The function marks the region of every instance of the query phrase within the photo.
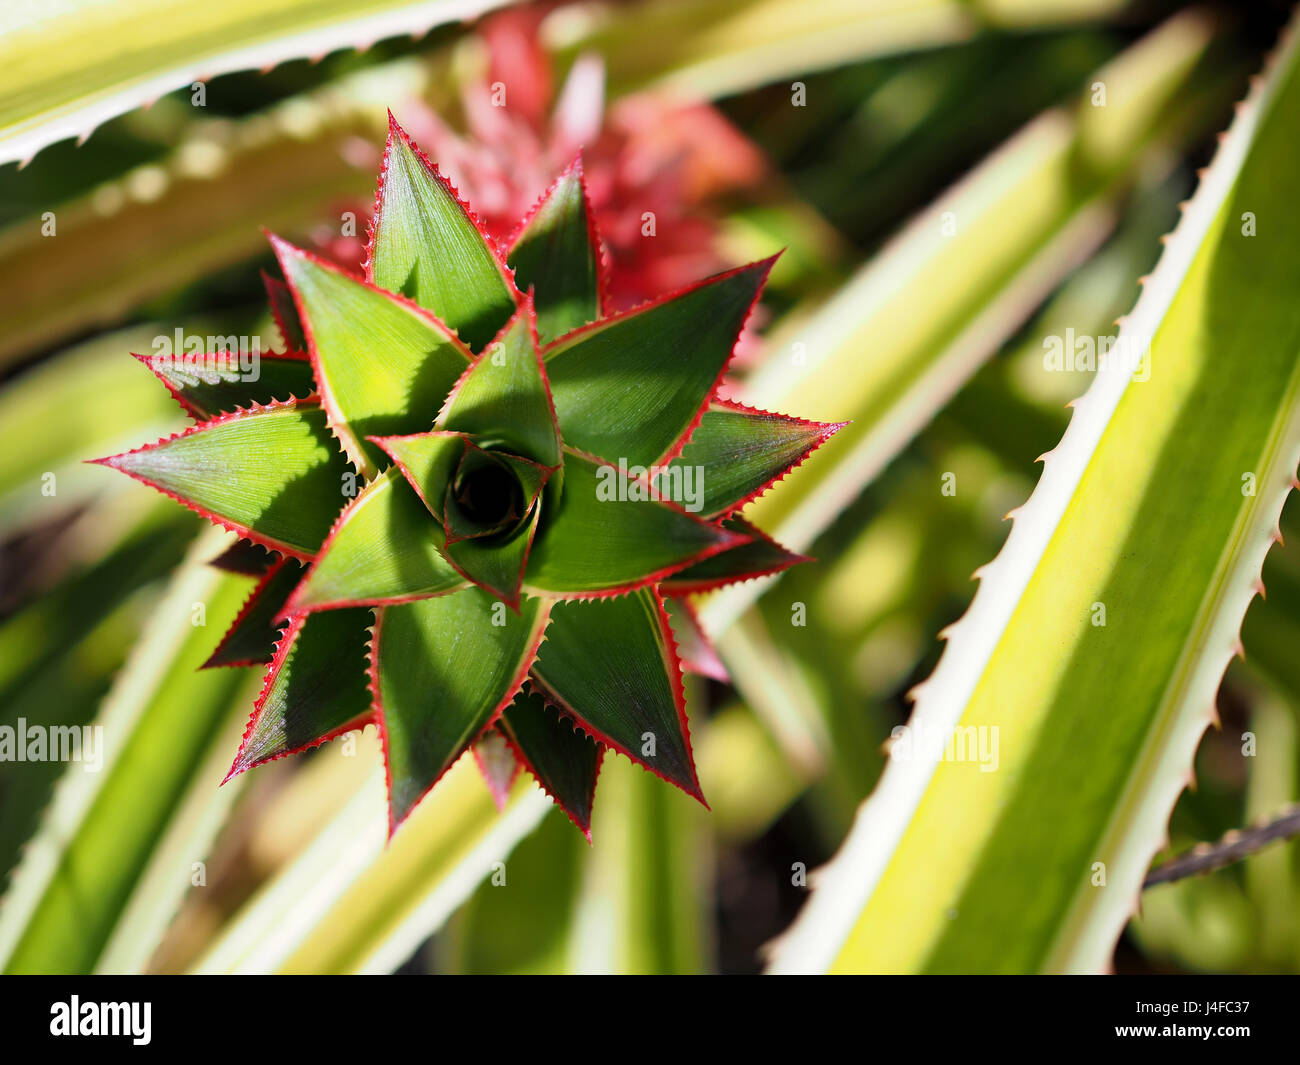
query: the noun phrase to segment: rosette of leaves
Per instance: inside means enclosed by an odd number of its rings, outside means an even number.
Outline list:
[[[230,775],[375,723],[386,761],[391,832],[466,749],[472,749],[499,801],[522,766],[587,834],[601,757],[609,747],[703,801],[691,751],[679,656],[665,601],[786,568],[800,559],[747,524],[738,512],[838,428],[717,400],[717,387],[773,260],[743,266],[619,314],[604,312],[605,264],[577,158],[500,248],[403,129],[391,121],[363,278],[271,237],[285,279],[266,282],[286,350],[260,356],[253,373],[238,355],[142,357],[196,421],[192,427],[147,446],[98,461],[152,486],[243,538],[216,563],[257,575],[257,586],[207,665],[270,665]],[[685,604],[673,618],[701,659],[709,657]],[[697,489],[688,507],[670,497],[685,482]]]

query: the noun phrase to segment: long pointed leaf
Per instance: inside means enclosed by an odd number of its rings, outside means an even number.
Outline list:
[[[369,484],[344,510],[322,547],[319,556],[285,607],[286,615],[350,605],[377,605],[445,594],[464,586],[465,580],[447,561],[439,549],[442,532],[412,489],[395,468],[390,468]]]
[[[537,308],[537,331],[544,344],[597,319],[603,308],[601,257],[602,253],[582,175],[581,159],[577,160],[560,176],[535,207],[511,242],[507,263],[515,272],[515,282],[522,291],[533,290]]]
[[[528,563],[525,587],[539,594],[573,597],[608,595],[650,584],[690,564],[746,541],[743,536],[700,521],[670,501],[619,497],[617,469],[566,450],[563,497],[536,538]]]
[[[0,53],[0,161],[23,160],[57,139],[86,135],[105,119],[147,103],[166,92],[229,71],[270,66],[289,59],[321,55],[335,49],[404,32],[424,31],[442,21],[468,17],[498,5],[499,0],[349,0],[323,7],[312,0],[272,0],[268,3],[241,0],[205,8],[182,0],[165,0],[145,6],[122,2],[98,3],[81,1],[70,4],[24,6],[5,13]]]
[[[615,462],[625,458],[631,465],[649,465],[672,458],[702,414],[728,363],[742,329],[774,263],[775,257],[700,281],[684,291],[604,319],[561,338],[545,350],[546,366],[565,444]]]
[[[539,696],[525,691],[505,711],[499,726],[531,774],[589,840],[595,789],[604,750],[567,722]]]
[[[294,617],[282,634],[226,781],[250,768],[320,744],[364,724],[372,714],[365,670],[371,611],[355,607]]]
[[[1300,458],[1300,325],[1288,294],[1300,267],[1300,219],[1288,203],[1300,175],[1293,130],[1300,107],[1300,38],[1293,34],[1237,118],[1120,336],[1135,347],[1099,370],[999,555],[981,574],[981,586],[967,615],[948,631],[949,643],[933,675],[917,690],[913,743],[895,750],[884,777],[776,959],[778,969],[820,968],[949,971],[1091,971],[1106,966],[1189,770],[1249,603]],[[945,757],[944,744],[961,742],[967,754]],[[1255,235],[1246,216],[1272,221]]]
[[[142,448],[99,460],[170,496],[210,520],[267,547],[301,558],[310,558],[320,546],[342,503],[348,467],[328,429],[321,407],[288,402],[224,415]]]
[[[617,599],[556,604],[551,613],[551,624],[532,673],[550,699],[592,736],[704,802],[692,757],[680,667],[666,615],[657,594],[644,590]]]
[[[371,650],[371,679],[375,710],[383,735],[390,796],[390,831],[394,831],[417,803],[481,733],[492,724],[517,693],[533,661],[547,623],[548,605],[538,598],[525,600],[518,615],[497,609],[498,601],[475,587],[449,595],[381,609],[377,614]]]
[[[447,182],[390,115],[390,128],[371,239],[367,276],[379,286],[410,298],[449,324],[474,351],[482,350],[515,310],[514,288],[494,243]]]
[[[436,422],[440,429],[487,437],[509,451],[548,467],[556,467],[561,461],[559,428],[538,346],[532,303],[526,301],[473,365],[456,384]]]
[[[366,440],[368,436],[417,432],[429,428],[430,411],[438,409],[469,362],[469,353],[443,324],[407,301],[357,279],[335,267],[273,237],[273,245],[296,299],[323,405],[350,458],[368,475],[373,475],[383,454]]]

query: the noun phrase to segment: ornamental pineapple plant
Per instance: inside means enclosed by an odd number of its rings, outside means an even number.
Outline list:
[[[206,664],[212,667],[267,665],[265,680],[227,778],[374,722],[381,738],[387,777],[390,835],[460,756],[471,749],[498,803],[524,767],[589,839],[596,778],[606,749],[614,749],[704,803],[691,749],[675,626],[698,660],[713,662],[685,596],[780,571],[804,559],[758,531],[739,512],[841,427],[749,408],[721,397],[719,386],[775,257],[728,271],[628,310],[610,314],[608,269],[577,156],[501,247],[392,116],[361,278],[271,235],[284,280],[266,279],[284,350],[250,361],[236,352],[139,356],[195,420],[193,427],[149,445],[96,461],[146,483],[242,538],[214,564],[258,576],[256,588]]]

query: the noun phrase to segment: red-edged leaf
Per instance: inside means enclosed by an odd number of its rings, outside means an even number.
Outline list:
[[[273,236],[271,240],[298,307],[321,401],[348,454],[368,478],[374,475],[383,456],[366,437],[424,431],[473,356],[446,325],[414,303],[370,284]]]
[[[685,670],[723,683],[731,683],[731,677],[701,625],[688,599],[683,596],[665,596],[664,602],[680,658]]]
[[[590,842],[591,820],[595,790],[604,748],[586,736],[535,693],[524,691],[507,707],[498,726],[530,773]]]
[[[717,276],[624,313],[609,317],[560,338],[543,352],[564,441],[568,445],[615,462],[623,458],[631,465],[653,465],[674,458],[704,411],[734,351],[735,344],[773,264],[774,257]]]
[[[212,521],[259,544],[307,560],[315,554],[344,501],[343,491],[352,472],[330,433],[323,410],[317,405],[286,401],[221,416],[133,451],[93,461],[119,470],[167,494]]]
[[[300,580],[303,570],[296,561],[281,558],[260,579],[219,644],[202,668],[222,666],[244,666],[267,663],[273,660],[276,642],[282,623],[277,620],[289,596]]]
[[[531,299],[526,302],[457,382],[436,421],[437,428],[467,433],[547,467],[556,467],[561,461],[559,428],[537,342]]]
[[[430,432],[388,437],[371,437],[371,441],[389,455],[407,481],[417,494],[430,514],[441,522],[444,516],[446,491],[471,442],[464,433],[435,430]]]
[[[546,640],[531,673],[546,695],[596,740],[620,752],[704,802],[693,762],[679,663],[666,614],[658,594],[646,588],[625,597],[554,605]]]
[[[546,626],[549,603],[534,598],[525,601],[516,615],[476,587],[447,596],[378,609],[370,665],[371,686],[383,740],[388,776],[391,831],[395,829],[436,781],[497,718],[517,693],[534,659]]]
[[[515,310],[514,285],[493,241],[445,179],[390,115],[390,127],[370,238],[367,277],[382,288],[407,296],[450,325],[474,351],[482,350]]]
[[[672,574],[660,584],[661,591],[669,596],[703,592],[729,584],[780,572],[798,563],[812,561],[807,557],[790,551],[743,518],[735,517],[722,522],[722,527],[748,538],[745,542]]]
[[[618,470],[566,448],[563,491],[558,503],[544,497],[545,519],[534,541],[525,576],[524,588],[535,593],[571,598],[600,597],[651,584],[684,567],[743,542],[744,537],[697,519],[669,501],[630,497],[648,487],[641,481],[630,483],[619,477]]]
[[[512,786],[522,767],[505,737],[499,731],[489,730],[472,747],[473,757],[499,811],[504,810]]]
[[[466,580],[441,555],[442,531],[406,481],[392,467],[366,486],[341,514],[310,569],[285,607],[285,615],[349,606],[394,604],[447,593],[463,588]]]
[[[274,278],[262,270],[262,277],[267,293],[271,312],[286,352],[305,353],[307,349],[306,337],[298,316],[292,293],[285,282]]]
[[[282,635],[228,779],[249,768],[312,747],[365,724],[372,717],[366,671],[366,648],[372,612],[365,609],[350,609],[294,618]]]
[[[266,405],[278,401],[312,399],[315,389],[311,366],[304,356],[218,352],[198,355],[137,355],[133,356],[154,373],[188,414],[201,421],[222,413],[230,413],[254,404]]]
[[[699,510],[695,511],[707,519],[729,514],[746,505],[798,464],[847,423],[819,423],[751,408],[729,401],[715,401],[706,411],[680,455],[656,481],[666,489],[677,481],[693,479],[702,489]]]
[[[582,161],[579,155],[534,207],[511,240],[507,261],[515,273],[515,283],[521,291],[533,290],[536,302],[537,332],[545,344],[600,317],[604,301],[600,243],[582,173]]]

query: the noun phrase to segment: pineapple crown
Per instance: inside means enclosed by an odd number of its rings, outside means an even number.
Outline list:
[[[622,313],[605,313],[606,268],[578,158],[551,186],[501,249],[392,116],[362,278],[270,236],[285,280],[265,279],[285,351],[260,355],[251,374],[238,352],[140,357],[196,421],[189,429],[129,452],[98,460],[159,490],[243,538],[216,563],[258,577],[254,590],[207,666],[270,665],[229,777],[374,722],[381,736],[387,774],[391,833],[466,749],[472,749],[498,803],[525,767],[587,836],[601,758],[610,747],[704,802],[691,751],[675,628],[694,660],[715,664],[684,596],[778,571],[802,560],[748,524],[738,512],[840,428],[719,400],[717,389],[775,257],[726,272]]]

